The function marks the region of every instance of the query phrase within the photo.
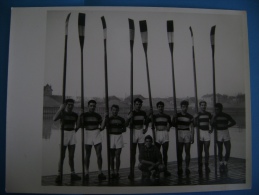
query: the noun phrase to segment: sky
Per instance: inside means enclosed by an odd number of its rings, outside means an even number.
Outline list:
[[[210,39],[210,31],[212,26],[216,25],[215,40],[215,56],[216,92],[228,95],[236,95],[240,93],[245,93],[245,70],[247,65],[245,59],[244,41],[246,39],[242,15],[238,12],[212,12],[197,10],[183,10],[179,9],[166,11],[157,10],[147,11],[130,10],[124,11],[119,9],[115,11],[104,10],[79,10],[86,14],[85,29],[85,38],[83,51],[84,71],[84,97],[104,97],[104,54],[103,31],[101,17],[105,16],[107,28],[107,48],[108,80],[109,96],[113,95],[123,98],[130,95],[130,50],[128,17],[133,19],[135,24],[135,36],[133,52],[134,80],[134,94],[141,94],[148,98],[148,89],[145,54],[143,49],[139,27],[139,20],[146,20],[148,31],[148,49],[147,54],[152,98],[159,97],[173,97],[172,68],[171,56],[168,44],[166,20],[174,20],[174,61],[176,94],[178,98],[194,96],[194,83],[192,49],[192,41],[189,26],[193,28],[198,97],[212,93],[212,53]],[[47,15],[45,73],[45,84],[51,84],[54,95],[62,95],[62,84],[65,36],[65,22],[67,15],[71,12],[68,29],[67,72],[66,96],[81,96],[81,71],[80,50],[78,34],[78,10],[67,11],[48,11]]]

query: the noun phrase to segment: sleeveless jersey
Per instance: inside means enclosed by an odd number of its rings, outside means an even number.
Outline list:
[[[134,109],[133,112],[133,128],[135,128],[135,126],[140,126],[140,124],[143,128],[144,124],[146,125],[148,124],[148,120],[146,114],[146,112],[141,110],[138,112],[137,113]]]
[[[162,113],[164,114],[158,114],[160,113],[153,115],[154,124],[156,128],[156,130],[160,131],[165,130],[167,130],[167,125],[169,124],[171,127],[171,119],[169,115]]]
[[[197,120],[198,124],[198,128],[202,130],[208,130],[210,129],[209,124],[210,126],[210,121],[212,117],[211,113],[209,112],[203,112],[205,113],[199,112],[198,115],[198,122]]]
[[[190,130],[189,127],[192,122],[193,124],[193,116],[188,113],[187,112],[184,116],[181,112],[179,113],[177,113],[177,122],[176,126],[178,130]]]
[[[108,126],[110,135],[111,134],[122,134],[123,130],[124,132],[125,124],[125,119],[121,118],[123,117],[117,116],[118,117],[111,116],[109,119]]]
[[[214,120],[213,125],[217,130],[227,130],[228,128],[228,124],[230,121],[234,121],[232,117],[229,115],[225,113],[222,112],[216,116]]]
[[[82,114],[81,115],[81,124],[83,120],[84,129],[85,128],[87,130],[94,130],[98,128],[102,121],[102,117],[97,113],[93,112],[95,113],[86,112]]]
[[[64,111],[63,114],[60,115],[61,121],[61,125],[63,121],[63,129],[69,131],[71,131],[75,129],[75,125],[77,121],[78,117],[78,115],[74,112],[69,112],[71,113]]]

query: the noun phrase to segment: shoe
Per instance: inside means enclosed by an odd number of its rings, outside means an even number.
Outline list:
[[[118,175],[114,173],[112,174],[111,174],[110,178],[112,179],[116,179],[116,175]]]
[[[74,173],[72,173],[71,176],[71,181],[76,181],[81,180],[81,177],[77,175]]]
[[[202,163],[200,163],[198,169],[199,176],[200,174],[201,176],[203,172],[202,169]]]
[[[190,171],[187,167],[185,171],[186,175],[190,175]]]
[[[220,174],[221,172],[222,174],[225,170],[225,168],[224,164],[221,164],[219,167]]]
[[[106,180],[106,176],[102,173],[98,175],[98,179],[101,180]]]
[[[178,176],[180,176],[184,173],[183,172],[182,168],[179,168],[177,172]]]
[[[55,180],[55,183],[60,184],[61,182],[61,175],[58,175]]]
[[[115,179],[119,179],[120,177],[119,173],[115,174]]]
[[[228,168],[227,164],[225,165],[224,166],[224,172],[228,172]]]
[[[160,174],[158,173],[160,172],[154,171],[152,175],[153,178],[155,179],[159,179]]]
[[[134,180],[134,174],[129,174],[128,177],[129,180]]]
[[[202,172],[202,168],[199,167],[198,171],[199,175],[202,175],[203,171]]]
[[[166,170],[164,173],[164,177],[168,177],[172,175],[171,174],[170,172]]]
[[[145,171],[143,171],[142,174],[142,179],[150,179],[151,172]]]
[[[89,174],[85,174],[84,179],[86,181],[90,180],[89,179]]]
[[[205,168],[205,172],[208,173],[210,173],[210,169],[207,165]]]

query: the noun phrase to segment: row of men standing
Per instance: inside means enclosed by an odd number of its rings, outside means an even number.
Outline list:
[[[189,166],[190,164],[190,150],[191,146],[194,142],[194,128],[198,129],[200,133],[198,162],[199,166],[198,173],[202,174],[203,163],[202,158],[203,148],[205,153],[205,172],[210,173],[209,162],[210,135],[215,129],[217,132],[217,139],[219,163],[219,171],[223,172],[227,171],[227,163],[229,159],[231,146],[228,128],[236,124],[232,117],[226,113],[222,112],[223,108],[222,104],[218,103],[215,106],[215,112],[214,116],[206,110],[207,103],[204,100],[199,103],[200,107],[200,111],[193,116],[187,112],[189,103],[185,100],[180,103],[181,111],[171,117],[164,113],[164,103],[161,101],[156,104],[158,112],[155,115],[151,109],[149,115],[141,109],[142,105],[142,100],[137,97],[134,101],[134,110],[128,114],[126,120],[118,115],[119,111],[119,105],[111,105],[111,117],[106,112],[103,120],[99,114],[95,112],[97,102],[91,99],[88,103],[88,112],[81,113],[80,117],[73,111],[74,103],[74,99],[67,99],[65,103],[61,105],[59,109],[52,119],[55,121],[59,120],[62,124],[64,132],[64,141],[61,158],[59,162],[58,176],[56,178],[56,183],[61,183],[61,168],[65,158],[66,148],[68,148],[69,156],[69,163],[71,171],[71,181],[82,180],[75,172],[74,165],[74,158],[76,139],[76,133],[79,128],[84,128],[85,160],[86,174],[83,176],[85,181],[89,180],[89,169],[92,146],[94,146],[97,155],[98,175],[98,180],[105,180],[106,178],[102,171],[102,138],[101,131],[108,127],[110,136],[110,151],[111,179],[119,179],[120,160],[120,156],[124,143],[122,134],[126,131],[126,127],[133,128],[133,141],[131,149],[133,165],[135,168],[137,145],[139,149],[139,168],[142,172],[142,178],[146,178],[150,177],[152,170],[154,178],[159,178],[160,172],[164,171],[164,176],[167,177],[171,175],[167,168],[169,141],[169,131],[172,126],[178,131],[177,152],[177,158],[178,168],[177,173],[180,177],[183,173],[182,163],[183,159],[182,155],[184,150],[186,155],[185,160],[185,174],[189,176],[190,172]],[[145,137],[150,122],[154,124],[156,137],[154,145],[152,143],[153,139],[150,135]],[[226,150],[225,158],[223,162],[223,143]],[[134,179],[134,175],[130,174],[128,179]],[[162,147],[162,155],[160,151]]]

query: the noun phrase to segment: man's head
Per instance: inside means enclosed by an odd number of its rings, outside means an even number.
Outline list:
[[[119,106],[114,104],[114,105],[111,106],[111,111],[113,116],[117,116],[119,111]]]
[[[199,102],[199,104],[201,111],[204,111],[202,112],[206,111],[207,103],[207,102],[203,100]]]
[[[159,113],[163,113],[164,109],[164,102],[160,101],[159,102],[158,101],[156,105],[159,112]]]
[[[96,103],[97,104],[95,100],[91,100],[89,101],[88,102],[88,106],[89,112],[94,112],[96,107]]]
[[[215,113],[217,114],[221,113],[223,109],[223,105],[220,103],[216,103],[215,106]]]
[[[149,135],[148,134],[145,138],[145,146],[149,148],[150,147],[151,147],[153,142],[153,138]]]
[[[179,104],[181,105],[181,109],[183,113],[186,113],[188,109],[189,102],[185,100],[184,100]]]
[[[66,111],[71,112],[73,110],[74,104],[75,101],[72,99],[66,99],[65,101],[66,107]]]
[[[134,107],[136,111],[139,111],[141,109],[143,101],[139,98],[136,98],[134,101]]]

